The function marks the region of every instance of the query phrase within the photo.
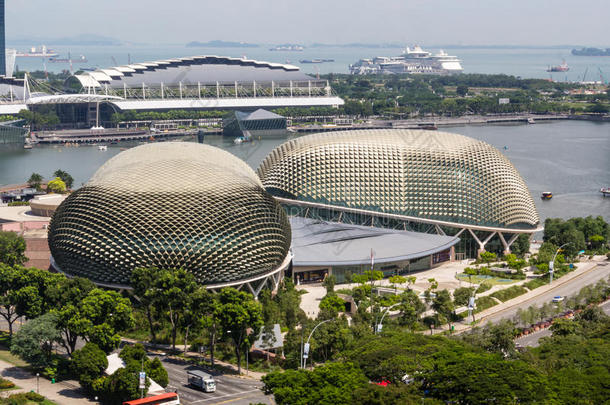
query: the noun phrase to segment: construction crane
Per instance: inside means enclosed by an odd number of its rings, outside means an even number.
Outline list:
[[[587,66],[583,74],[582,79],[583,84],[585,81],[586,76],[588,71],[588,67]]]
[[[602,67],[598,67],[599,72],[600,76],[601,84],[606,84],[606,81],[604,79],[603,72],[601,68]]]
[[[118,66],[118,64],[114,56],[111,56],[111,58],[113,62],[114,66]]]

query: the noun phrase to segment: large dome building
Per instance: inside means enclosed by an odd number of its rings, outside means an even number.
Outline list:
[[[462,239],[455,250],[467,257],[495,247],[505,253],[520,233],[532,234],[539,229],[539,217],[533,200],[525,183],[516,169],[504,155],[487,143],[463,136],[439,131],[406,130],[404,129],[343,131],[299,137],[283,144],[269,154],[257,171],[266,189],[285,205],[291,214],[371,226],[377,225],[456,236]]]
[[[290,265],[290,226],[284,210],[263,188],[260,180],[248,165],[231,154],[214,147],[192,143],[161,143],[140,146],[123,152],[106,162],[83,187],[70,195],[56,210],[49,227],[49,244],[55,269],[70,275],[86,277],[99,284],[114,287],[128,287],[132,270],[139,267],[182,268],[194,274],[198,282],[210,288],[246,285],[255,295],[268,283],[273,289],[279,283],[283,270]]]

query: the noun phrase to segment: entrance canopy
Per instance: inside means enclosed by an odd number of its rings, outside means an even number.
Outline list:
[[[386,263],[420,258],[444,251],[448,249],[459,242],[459,237],[363,226],[323,221],[309,218],[297,217],[290,217],[292,236],[293,266],[334,266],[367,264],[371,262],[371,250],[373,251],[375,263]]]

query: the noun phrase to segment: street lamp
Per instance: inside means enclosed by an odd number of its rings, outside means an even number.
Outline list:
[[[36,373],[37,381],[37,394],[39,394],[39,378],[40,374],[38,373]]]
[[[395,307],[402,304],[402,302],[400,302],[392,305],[385,310],[379,322],[376,326],[374,333],[376,334],[380,332],[381,332],[383,325],[383,320],[391,308]]]
[[[549,263],[549,271],[550,279],[549,284],[552,284],[553,279],[554,267],[554,262],[558,253],[563,247],[573,243],[574,242],[569,242],[560,246],[556,251],[554,255],[552,260]]]
[[[309,348],[310,348],[309,342],[313,334],[318,327],[323,324],[331,321],[334,319],[329,319],[319,323],[314,327],[309,336],[304,346],[303,351],[302,360],[302,364],[301,368],[305,368],[309,352]]]

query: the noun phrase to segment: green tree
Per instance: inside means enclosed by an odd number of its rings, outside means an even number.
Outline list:
[[[0,262],[10,266],[20,265],[25,263],[28,259],[24,254],[26,247],[26,243],[23,237],[19,236],[17,233],[8,231],[0,231]]]
[[[60,169],[57,169],[53,174],[54,177],[59,178],[64,182],[67,189],[71,189],[73,185],[73,177],[68,173]]]
[[[579,331],[579,327],[578,323],[571,320],[560,318],[556,318],[553,322],[550,328],[554,335],[560,336],[564,336],[574,334]]]
[[[480,254],[480,258],[483,262],[488,264],[492,262],[496,261],[497,257],[495,253],[485,251]]]
[[[329,294],[324,297],[319,304],[319,308],[323,310],[330,310],[336,313],[345,311],[345,302],[339,297],[335,294]]]
[[[255,341],[263,325],[262,310],[260,303],[256,301],[252,295],[243,291],[239,291],[233,288],[223,288],[218,295],[219,305],[216,310],[216,315],[222,327],[223,334],[233,342],[238,365],[238,373],[241,374],[241,359],[242,351],[248,349]],[[250,335],[247,330],[251,331]]]
[[[159,294],[156,283],[159,272],[159,269],[152,267],[140,267],[142,268],[137,268],[132,271],[131,281],[132,291],[140,307],[145,311],[149,326],[149,330],[152,342],[156,342],[156,329],[154,315],[156,313],[154,305]]]
[[[111,405],[121,405],[123,402],[138,398],[140,397],[139,382],[138,377],[136,373],[125,368],[120,368],[111,375],[103,379],[102,391],[99,393],[103,403]],[[150,383],[147,379],[145,392],[150,384]]]
[[[59,342],[60,338],[60,333],[56,326],[57,320],[55,314],[46,314],[37,318],[29,320],[15,334],[11,340],[11,353],[17,355],[32,365],[33,367],[41,369],[48,366],[52,363],[53,355],[52,350],[55,343]]]
[[[43,176],[35,172],[31,174],[31,175],[27,182],[30,188],[31,187],[36,188],[38,191],[41,187],[41,184],[43,180]]]
[[[407,278],[404,277],[399,275],[394,275],[389,278],[389,281],[393,286],[395,290],[396,293],[397,289],[397,285],[401,285],[406,283],[407,282]]]
[[[434,397],[447,401],[454,401],[458,403],[473,404],[488,403],[492,397],[495,403],[545,403],[549,398],[548,381],[544,375],[533,367],[520,360],[506,361],[496,354],[480,353],[445,353],[438,356],[439,360],[435,365],[434,369],[427,373],[423,384],[423,388],[433,392]]]
[[[436,313],[446,320],[451,325],[452,318],[455,308],[450,294],[448,290],[444,289],[437,292],[436,295],[432,301],[432,307]]]
[[[336,404],[353,404],[353,393],[356,388],[368,386],[368,380],[359,368],[350,363],[329,363],[316,368],[312,371],[304,370],[290,370],[282,372],[276,371],[263,376],[265,394],[273,394],[278,405]]]
[[[467,85],[458,85],[456,88],[456,94],[461,97],[463,97],[467,95],[469,90]]]
[[[336,283],[336,279],[335,279],[334,275],[329,275],[327,276],[326,276],[322,284],[326,289],[328,295],[334,292],[334,287]]]
[[[55,178],[47,183],[47,191],[61,194],[66,192],[66,185],[64,181],[63,181],[58,177]]]
[[[455,290],[453,294],[454,300],[455,305],[459,307],[467,305],[469,301],[470,297],[474,295],[474,288],[472,287],[460,287]]]
[[[522,256],[530,251],[530,234],[520,234],[515,241],[511,246],[511,251],[518,256]]]
[[[183,269],[173,269],[169,270],[162,270],[158,273],[156,285],[156,299],[155,306],[165,309],[165,314],[171,325],[172,341],[172,347],[175,351],[177,332],[184,324],[185,317],[193,294],[198,286],[192,273],[188,272]]]
[[[104,370],[108,367],[108,363],[106,355],[95,343],[88,342],[80,349],[73,352],[72,356],[71,367],[74,375],[78,377],[79,382],[84,389],[91,394],[93,386],[92,385],[95,380],[103,375]]]

